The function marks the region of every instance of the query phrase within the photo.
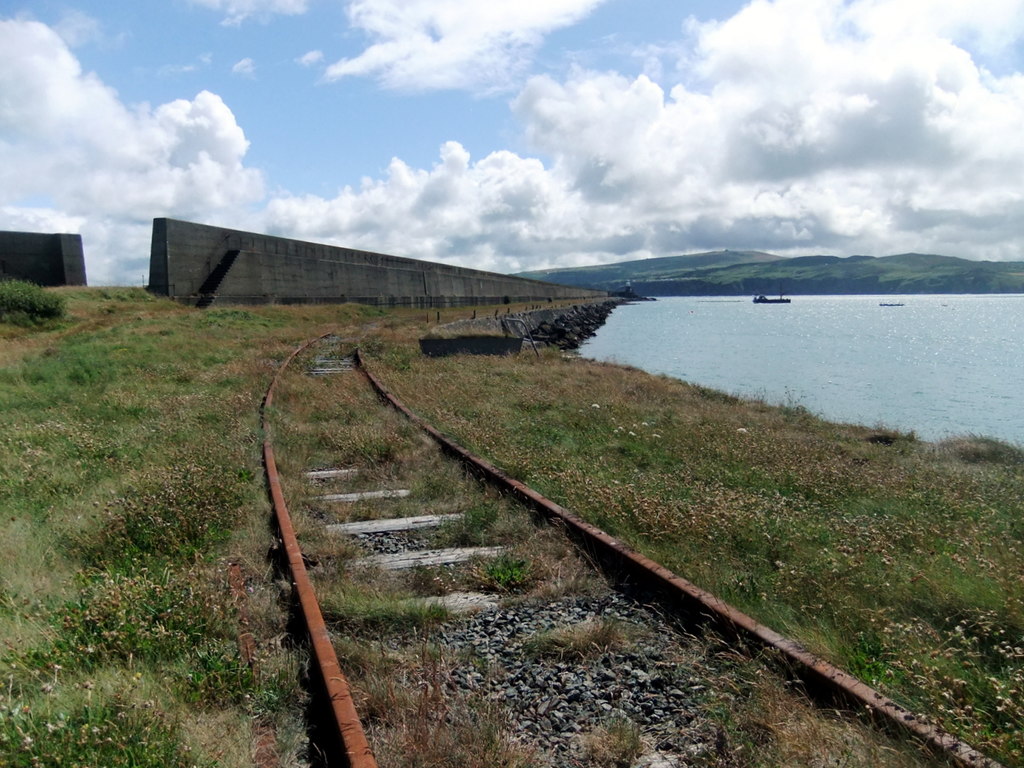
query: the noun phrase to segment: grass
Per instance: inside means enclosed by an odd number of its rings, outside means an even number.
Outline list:
[[[176,451],[164,461],[168,463],[156,471],[144,469],[131,473],[132,481],[121,493],[107,501],[102,510],[100,524],[84,532],[77,541],[82,560],[94,567],[133,569],[137,563],[157,558],[186,560],[226,539],[242,513],[253,478],[253,469],[226,462],[221,454],[198,447],[180,454]]]
[[[449,617],[447,611],[441,606],[421,603],[411,599],[408,593],[400,591],[390,591],[356,586],[351,588],[338,587],[319,590],[321,606],[326,620],[344,630],[348,634],[398,634],[437,625]]]
[[[473,575],[481,587],[490,591],[505,593],[512,593],[524,590],[534,580],[533,569],[529,560],[504,553],[495,558],[486,560],[478,564],[473,571]]]
[[[482,338],[503,338],[509,335],[499,329],[483,329],[461,330],[458,328],[439,326],[430,329],[423,338],[436,339]]]
[[[0,663],[6,666],[0,724],[6,759],[45,763],[43,733],[89,731],[60,753],[65,764],[104,765],[247,765],[251,724],[270,721],[278,732],[281,765],[303,764],[301,656],[271,641],[286,631],[281,589],[265,559],[272,542],[260,463],[259,401],[275,368],[298,342],[331,330],[359,345],[402,398],[459,440],[671,567],[861,674],[911,707],[934,714],[969,742],[1010,764],[1021,764],[1022,702],[1021,467],[1019,450],[976,437],[932,447],[905,436],[874,443],[868,430],[819,422],[807,413],[764,406],[622,368],[571,361],[551,352],[538,358],[422,360],[415,348],[424,317],[351,306],[227,308],[198,313],[131,288],[47,290],[66,301],[66,316],[37,325],[0,324]],[[436,531],[434,541],[483,545],[511,541],[510,566],[491,576],[502,582],[529,575],[517,599],[591,589],[595,580],[554,531],[536,528],[452,467],[402,418],[382,416],[369,390],[295,373],[280,393],[270,416],[284,484],[299,530],[313,531],[335,512],[316,503],[300,472],[311,467],[350,466],[360,469],[356,487],[411,487],[443,512],[464,512],[464,520]],[[475,719],[470,699],[442,706],[422,688],[389,691],[379,652],[364,651],[353,685],[378,714],[371,724],[385,757],[421,743],[437,746],[420,763],[442,765],[446,751],[472,764],[528,765],[532,756],[514,747],[499,711]],[[435,592],[437,572],[423,571],[409,585],[347,572],[351,545],[326,538],[310,544],[314,575],[332,612],[339,641],[352,644],[340,616],[384,638],[428,626],[441,616],[395,608],[413,596]],[[780,764],[811,732],[806,724],[721,716],[729,739]],[[228,560],[244,564],[259,674],[241,663],[234,642],[239,620],[225,584]],[[428,682],[441,673],[434,662],[416,658],[395,662],[411,680]],[[394,507],[367,504],[350,511],[361,518],[407,513],[404,500]],[[119,756],[103,750],[124,741],[121,725],[141,736]],[[758,682],[736,700],[754,701],[772,686]],[[459,726],[444,733],[423,729],[442,722]],[[392,692],[405,709],[385,713]],[[466,315],[442,311],[442,322]]]
[[[226,638],[230,633],[230,624],[212,595],[202,593],[196,573],[178,573],[168,570],[153,574],[143,567],[131,575],[96,571],[80,576],[76,597],[64,605],[48,646],[33,650],[23,658],[45,669],[55,665],[89,671],[113,661],[168,662],[190,654],[195,646]]]
[[[526,757],[510,748],[499,711],[486,724],[464,718],[466,705],[483,710],[483,703],[464,698],[441,707],[431,692],[445,674],[438,651],[422,646],[424,635],[442,616],[430,616],[410,597],[480,587],[483,564],[470,571],[471,582],[446,569],[422,568],[402,576],[345,566],[354,553],[351,544],[321,534],[325,522],[420,513],[424,504],[406,500],[338,507],[317,503],[313,496],[326,491],[323,485],[311,489],[301,473],[311,467],[354,466],[360,473],[330,490],[413,487],[433,512],[463,512],[463,518],[426,536],[429,546],[510,544],[505,563],[492,566],[492,579],[529,574],[529,583],[511,599],[553,598],[566,594],[596,593],[607,588],[576,556],[567,554],[565,538],[554,528],[535,528],[498,496],[484,491],[437,457],[437,451],[399,417],[381,410],[358,377],[316,378],[297,374],[288,376],[275,402],[274,431],[284,466],[283,478],[293,515],[299,517],[304,551],[314,552],[312,573],[322,602],[328,606],[332,634],[381,763],[447,765],[451,753],[470,764],[483,754],[483,764],[520,765]],[[609,488],[601,503],[625,495],[617,467],[598,456],[607,448],[608,437],[571,434],[560,426],[559,399],[567,398],[566,389],[545,381],[562,358],[550,352],[540,364],[514,360],[510,370],[538,364],[531,377],[509,376],[509,368],[476,362],[445,384],[438,383],[468,361],[452,359],[432,373],[415,348],[416,325],[386,320],[360,346],[384,370],[389,385],[399,371],[403,382],[415,382],[415,393],[447,407],[436,423],[449,432],[453,423],[465,426],[491,445],[518,446],[540,435],[582,455],[587,467],[609,468]],[[836,732],[815,751],[817,761],[836,758],[848,766],[874,766],[878,755],[908,753],[868,727],[836,726],[810,705],[768,726],[749,715],[731,716],[735,710],[751,707],[778,682],[746,686],[728,669],[717,688],[739,690],[721,706],[725,761],[743,755],[740,765],[777,765],[780,754],[797,754],[807,733]],[[582,627],[575,632],[533,638],[533,653],[566,658],[566,663],[632,638],[619,638],[614,626]],[[527,473],[557,456],[546,443],[534,443],[523,453],[505,451]],[[495,405],[508,395],[515,400],[508,410],[529,423],[528,430],[494,417]],[[744,402],[705,389],[702,396],[723,408],[743,409]],[[624,387],[633,398],[644,376],[629,372],[606,388]],[[585,425],[601,408],[589,400],[569,413]],[[617,425],[616,438],[633,438],[646,426],[639,421],[631,426]],[[595,743],[614,752],[617,735],[597,734]],[[812,417],[795,409],[785,414],[802,428]],[[627,459],[650,467],[652,458],[634,450]],[[372,439],[379,450],[353,450]],[[509,594],[492,582],[487,587],[510,599]],[[461,753],[463,743],[476,745],[472,754]],[[489,735],[482,746],[476,739],[480,730]],[[921,764],[912,755],[899,765]],[[792,691],[781,691],[779,699],[792,698]]]
[[[59,294],[47,291],[40,287],[29,282],[17,280],[0,280],[0,322],[23,326],[37,325],[62,318],[66,310],[66,302]]]
[[[369,731],[377,746],[377,760],[382,765],[401,765],[410,768],[528,768],[537,764],[532,751],[516,744],[513,738],[514,730],[497,705],[481,698],[445,693],[422,676],[424,670],[413,670],[421,673],[409,680],[387,685],[382,695],[384,706],[371,706],[363,708],[380,715],[369,720]],[[410,692],[401,697],[397,691],[402,682],[414,685]]]
[[[500,707],[485,697],[446,688],[448,672],[455,660],[446,657],[442,650],[417,641],[399,647],[393,642],[368,642],[366,638],[341,637],[335,643],[340,662],[353,684],[353,692],[361,718],[379,765],[416,766],[420,768],[526,768],[537,765],[533,751],[516,743],[514,727]]]
[[[587,734],[584,743],[585,755],[589,765],[599,768],[630,768],[643,752],[643,742],[640,730],[633,722],[621,719],[614,719]]]
[[[441,429],[562,504],[683,575],[852,671],[914,710],[927,713],[973,745],[1008,764],[1024,764],[1024,590],[1019,565],[1024,554],[1024,481],[1019,448],[971,437],[933,447],[909,435],[889,435],[881,442],[870,429],[824,422],[798,409],[775,408],[625,368],[549,355],[498,360],[413,358],[395,366],[409,343],[396,332],[371,364],[398,396]]]
[[[360,307],[220,309],[199,313],[127,288],[69,288],[43,291],[67,311],[42,323],[0,322],[0,522],[0,658],[6,671],[0,716],[0,752],[15,765],[134,765],[248,765],[252,723],[269,721],[280,734],[281,765],[297,764],[305,747],[302,731],[301,657],[271,641],[284,633],[286,617],[265,556],[272,542],[259,451],[258,406],[273,370],[299,340],[380,314]],[[226,583],[227,561],[243,562],[249,577],[249,628],[257,638],[257,668],[251,668],[238,653],[239,618]]]
[[[638,631],[623,622],[612,619],[602,619],[589,621],[567,627],[562,627],[538,633],[524,642],[524,650],[528,655],[563,659],[583,660],[599,656],[610,651],[618,650],[634,642]]]
[[[41,765],[79,765],[86,757],[89,765],[101,765],[107,768],[194,768],[198,766],[212,766],[214,762],[194,758],[179,725],[166,722],[159,711],[135,706],[116,700],[100,704],[89,704],[66,711],[49,711],[37,712],[28,707],[1,708],[0,713],[0,750],[5,756],[4,765],[14,768],[34,768]]]
[[[715,687],[711,694],[711,714],[718,722],[717,742],[711,764],[721,766],[743,765],[752,768],[787,766],[813,768],[823,765],[901,768],[910,768],[922,765],[923,755],[907,742],[888,741],[871,732],[872,726],[867,722],[848,717],[841,712],[824,710],[807,699],[803,693],[769,671],[771,665],[757,656],[742,656],[730,649],[716,648],[710,643],[707,662],[719,670]]]

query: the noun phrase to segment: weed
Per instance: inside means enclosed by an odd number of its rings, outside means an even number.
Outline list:
[[[183,701],[210,707],[222,707],[229,704],[241,704],[254,699],[259,689],[252,668],[240,658],[236,648],[226,643],[217,646],[209,643],[195,649],[190,655],[188,668],[180,678],[180,694]],[[264,706],[273,702],[278,697],[272,688],[268,686],[259,699]]]
[[[511,504],[507,500],[488,497],[481,494],[471,495],[471,491],[467,489],[465,496],[469,501],[469,507],[462,512],[462,517],[446,522],[437,532],[433,541],[434,546],[486,546],[510,541],[517,542],[529,539],[536,531],[527,513]]]
[[[86,561],[94,565],[113,565],[133,563],[153,557],[189,558],[214,542],[224,540],[235,521],[245,496],[246,484],[252,481],[251,469],[225,466],[222,456],[208,454],[203,456],[194,456],[156,472],[142,473],[137,483],[106,505],[100,529],[85,533],[78,545]]]
[[[60,295],[46,290],[29,282],[17,280],[0,280],[0,322],[6,322],[18,325],[30,325],[63,317],[66,311],[66,302]]]
[[[525,559],[503,553],[494,558],[477,564],[473,569],[473,575],[481,587],[495,591],[506,593],[521,591],[531,583],[533,578],[531,563]]]
[[[199,325],[211,328],[229,329],[243,327],[261,327],[265,328],[279,326],[279,323],[264,315],[258,315],[247,310],[231,308],[212,308],[204,311],[199,318]]]
[[[364,681],[363,686],[380,689],[367,703],[367,709],[376,714],[369,722],[369,737],[375,745],[376,756],[381,765],[402,765],[411,768],[527,768],[536,764],[532,751],[516,745],[512,737],[512,729],[503,712],[495,703],[481,697],[453,695],[443,690],[446,672],[442,658],[423,653],[418,660],[389,670],[387,677]]]
[[[440,529],[435,538],[439,545],[450,546],[480,546],[490,543],[489,532],[496,522],[499,512],[498,505],[485,502],[475,504],[462,513],[462,517],[445,523]]]
[[[886,676],[888,672],[885,649],[881,640],[872,634],[861,632],[858,637],[850,654],[849,671],[872,686],[877,686]]]
[[[400,459],[409,434],[399,425],[388,425],[382,429],[376,426],[363,426],[355,425],[343,432],[326,433],[323,437],[323,442],[328,454],[333,456],[336,462],[347,465],[368,465],[392,463]]]
[[[936,451],[940,456],[944,454],[970,464],[1000,464],[1013,466],[1024,464],[1024,449],[990,438],[972,436],[970,437],[952,438],[942,441],[935,446]]]
[[[194,575],[176,575],[167,570],[154,573],[143,567],[132,575],[102,573],[81,577],[80,595],[65,607],[50,650],[36,650],[28,657],[46,664],[57,662],[89,670],[114,660],[169,661],[188,657],[212,637],[223,636],[226,618],[211,594],[196,585]]]
[[[13,768],[35,768],[39,766],[103,766],[107,768],[194,768],[198,765],[212,765],[192,754],[181,735],[181,729],[162,712],[151,706],[143,707],[120,701],[110,703],[88,704],[68,712],[0,705],[0,751],[5,757],[4,765]]]
[[[643,752],[643,743],[640,729],[634,722],[624,719],[613,719],[595,729],[585,736],[583,741],[584,749],[589,765],[599,768],[629,768]]]
[[[344,632],[373,632],[379,634],[393,634],[435,625],[446,619],[448,615],[447,610],[442,606],[410,600],[407,596],[382,593],[372,589],[361,589],[356,585],[346,585],[334,590],[323,590],[320,600],[325,619]]]
[[[460,582],[459,574],[451,569],[443,567],[417,567],[409,572],[406,582],[410,590],[419,596],[436,596],[443,595],[459,590]]]
[[[610,619],[589,620],[580,624],[548,630],[538,633],[526,640],[523,647],[525,654],[536,656],[580,660],[596,657],[608,652],[620,649],[632,641],[635,632],[632,628],[620,621]]]
[[[770,671],[759,661],[723,651],[713,663],[719,668],[720,679],[709,695],[708,707],[719,722],[716,765],[742,765],[754,768],[773,768],[781,765],[805,768],[833,765],[849,768],[872,768],[882,765],[892,768],[915,768],[936,763],[922,756],[915,745],[900,739],[873,732],[868,720],[861,721],[847,713],[823,713],[801,691]]]

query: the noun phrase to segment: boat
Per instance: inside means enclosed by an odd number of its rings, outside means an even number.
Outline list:
[[[884,302],[879,304],[880,307],[900,307],[904,306],[904,303],[886,303]]]
[[[753,298],[753,303],[758,304],[787,304],[791,303],[791,299],[785,298],[780,294],[779,298],[768,298],[764,295],[758,295]]]

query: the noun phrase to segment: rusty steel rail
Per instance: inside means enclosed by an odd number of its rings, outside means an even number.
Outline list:
[[[278,369],[268,389],[260,409],[261,423],[264,435],[263,452],[266,475],[279,533],[286,555],[303,622],[308,632],[314,665],[323,683],[331,708],[331,737],[336,738],[341,752],[340,761],[327,759],[329,765],[341,763],[349,768],[377,768],[377,764],[366,738],[353,701],[349,683],[341,669],[307,571],[281,487],[270,437],[268,410],[272,403],[275,388],[282,373],[297,355],[316,342],[330,335],[326,334],[307,342],[294,350]]]
[[[798,643],[780,634],[597,528],[458,444],[411,411],[368,370],[356,349],[356,364],[382,399],[426,432],[446,453],[459,459],[473,472],[549,519],[563,526],[572,538],[592,556],[658,593],[678,610],[714,626],[720,633],[742,639],[779,655],[789,667],[813,692],[843,701],[855,708],[880,716],[881,722],[917,738],[936,754],[949,758],[965,768],[1004,768],[1001,764],[984,755],[953,735],[903,707],[845,671],[808,651]]]

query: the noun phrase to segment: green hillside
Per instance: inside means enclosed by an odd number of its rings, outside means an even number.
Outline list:
[[[652,296],[695,295],[816,294],[1006,293],[1024,293],[1024,262],[999,262],[977,261],[938,255],[910,253],[883,257],[853,256],[843,258],[825,255],[789,258],[754,251],[720,251],[625,262],[600,266],[525,272],[522,276],[564,284],[616,291],[622,289],[628,280],[638,294]]]
[[[725,251],[720,251],[628,261],[611,264],[574,268],[541,270],[522,272],[518,276],[575,286],[599,286],[607,291],[606,285],[620,288],[626,280],[636,280],[655,281],[675,278],[682,274],[704,269],[726,267],[741,264],[772,262],[783,258],[771,254],[753,251]]]

